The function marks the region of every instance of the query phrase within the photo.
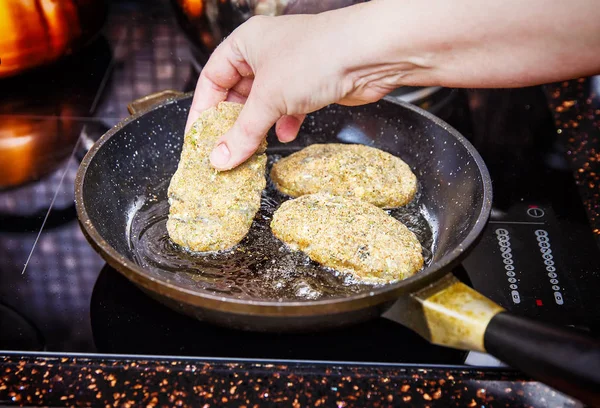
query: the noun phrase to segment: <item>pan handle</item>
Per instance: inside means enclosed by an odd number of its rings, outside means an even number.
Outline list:
[[[459,349],[479,351],[489,353],[505,363],[562,392],[593,406],[600,406],[600,341],[575,330],[549,325],[512,314],[449,274],[431,285],[400,299],[393,309],[402,310],[394,319],[411,328],[432,343]]]
[[[184,93],[179,91],[171,90],[164,90],[146,96],[135,100],[128,105],[128,109],[129,113],[133,115],[141,111],[149,109],[154,106],[165,101],[182,96]]]
[[[502,312],[493,317],[489,323],[485,334],[484,343],[487,352],[509,365],[520,369],[539,381],[593,406],[600,406],[600,346],[598,341],[573,329],[566,329],[542,323],[506,312]]]

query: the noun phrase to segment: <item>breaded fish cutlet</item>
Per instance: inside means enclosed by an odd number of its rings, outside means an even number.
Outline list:
[[[389,215],[383,210],[369,203],[356,199],[321,193],[304,196],[284,202],[275,212],[271,224],[271,228],[275,236],[293,249],[302,251],[314,261],[326,267],[351,274],[361,281],[369,283],[389,283],[410,277],[422,268],[424,264],[421,245],[415,234],[399,221]]]
[[[403,206],[412,200],[417,190],[417,178],[408,165],[399,158],[379,149],[359,144],[346,144],[332,143],[330,144],[313,144],[278,161],[272,168],[270,176],[277,189],[292,197],[323,192],[341,196],[357,198],[383,208],[391,208]]]
[[[201,252],[227,250],[238,244],[247,234],[261,203],[261,194],[266,185],[266,142],[264,142],[256,153],[244,163],[231,170],[219,172],[210,165],[209,156],[219,137],[225,133],[232,127],[242,108],[242,103],[222,102],[217,106],[204,111],[185,136],[178,168],[172,178],[168,190],[168,198],[170,206],[167,224],[167,231],[172,241],[189,250]]]

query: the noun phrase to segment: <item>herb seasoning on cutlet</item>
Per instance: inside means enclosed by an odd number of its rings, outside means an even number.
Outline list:
[[[399,221],[387,214],[384,210],[361,200],[321,193],[304,196],[284,202],[275,212],[271,224],[271,228],[275,236],[293,249],[306,253],[313,261],[341,272],[349,273],[363,282],[376,284],[393,282],[410,277],[422,268],[424,264],[421,245],[414,233]]]
[[[219,137],[231,128],[242,109],[242,104],[222,101],[219,105],[204,112],[185,136],[179,165],[171,180],[168,190],[168,197],[170,206],[167,227],[168,234],[175,243],[189,250],[200,252],[226,250],[235,246],[245,237],[260,206],[262,192],[266,185],[265,173],[266,169],[265,141],[254,155],[241,165],[231,170],[219,172],[210,165],[209,156]]]
[[[412,200],[417,190],[417,178],[408,165],[399,158],[381,150],[366,145],[330,143],[332,144],[313,144],[278,161],[272,168],[270,176],[277,188],[283,193],[293,197],[322,192],[361,199],[382,208],[392,208],[406,205]]]

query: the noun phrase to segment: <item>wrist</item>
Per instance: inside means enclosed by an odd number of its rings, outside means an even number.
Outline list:
[[[401,86],[435,85],[438,81],[435,75],[436,69],[435,54],[431,52],[431,46],[423,36],[413,32],[410,26],[404,28],[398,16],[402,14],[402,2],[395,0],[374,0],[369,2],[334,11],[330,17],[338,29],[337,39],[343,46],[337,46],[336,56],[340,62],[341,76],[351,82],[355,88],[372,88],[377,92],[385,94]]]

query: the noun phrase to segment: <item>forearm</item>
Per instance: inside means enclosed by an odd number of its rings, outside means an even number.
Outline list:
[[[437,85],[456,87],[509,87],[533,85],[600,73],[600,6],[596,0],[579,0],[567,2],[542,0],[505,0],[500,2],[475,0],[375,0],[342,12],[339,17],[343,21],[345,41],[352,41],[345,57],[351,63],[344,69],[358,81],[383,83],[387,86],[404,85],[422,86]]]

